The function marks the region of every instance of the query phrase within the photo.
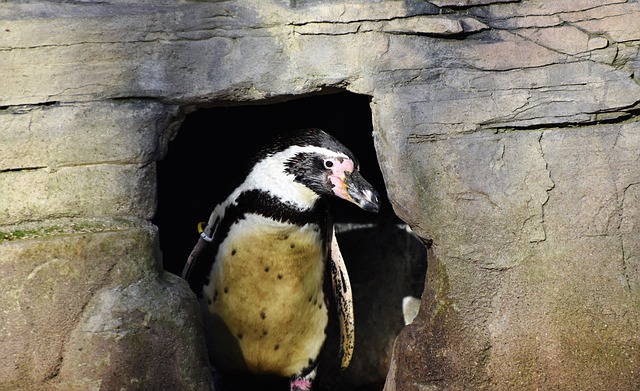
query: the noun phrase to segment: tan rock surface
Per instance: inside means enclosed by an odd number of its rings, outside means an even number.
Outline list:
[[[419,315],[397,337],[385,390],[550,389],[636,390],[640,385],[637,367],[640,360],[639,187],[640,135],[640,4],[636,2],[580,0],[380,2],[266,1],[235,0],[222,2],[54,3],[41,0],[0,6],[0,216],[0,258],[4,320],[0,329],[0,388],[10,390],[92,386],[100,383],[140,390],[156,389],[155,377],[184,390],[209,384],[193,332],[198,325],[182,283],[159,272],[161,258],[152,239],[140,239],[156,208],[155,162],[163,156],[185,112],[209,105],[268,103],[340,89],[370,96],[376,152],[394,210],[423,239],[432,241],[426,286]],[[127,219],[137,227],[113,232],[76,232],[69,227],[88,219]],[[161,357],[166,345],[177,355],[180,371],[167,372],[156,359],[120,378],[114,377],[145,357]],[[154,340],[136,351],[137,342]],[[177,334],[183,343],[168,343]],[[113,313],[124,313],[120,325]],[[171,296],[165,307],[156,304]],[[134,268],[143,257],[146,266]]]

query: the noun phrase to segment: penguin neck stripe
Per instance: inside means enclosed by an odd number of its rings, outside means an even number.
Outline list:
[[[202,287],[209,283],[208,279],[219,246],[226,238],[233,224],[244,219],[247,214],[257,214],[278,221],[303,226],[307,224],[317,224],[321,231],[322,238],[326,237],[326,226],[328,219],[328,204],[322,200],[313,208],[305,211],[296,208],[292,205],[283,202],[265,192],[256,189],[242,191],[233,203],[228,203],[224,209],[224,217],[216,227],[211,244],[207,249],[209,256],[205,256],[195,265],[194,269],[190,274],[190,283],[198,298],[202,298]]]
[[[233,217],[229,216],[231,221],[243,218],[245,214],[250,213],[259,215],[270,218],[274,220],[299,225],[322,221],[326,212],[324,208],[320,208],[314,207],[308,210],[302,210],[296,207],[292,204],[286,203],[271,195],[263,191],[254,189],[244,191],[238,196],[235,203],[229,206],[227,213],[233,213]]]

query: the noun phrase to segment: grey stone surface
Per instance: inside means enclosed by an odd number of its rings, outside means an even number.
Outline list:
[[[155,101],[133,100],[119,101],[58,104],[10,107],[0,113],[0,149],[3,153],[0,157],[0,170],[33,170],[45,168],[52,170],[68,166],[110,164],[133,164],[146,165],[157,160],[166,153],[167,146],[175,128],[171,122],[179,114],[176,106],[165,105]]]
[[[194,306],[194,295],[179,277],[169,273],[164,273],[156,279],[138,281],[127,286],[120,285],[98,291],[87,306],[77,326],[71,333],[59,376],[63,381],[55,385],[58,390],[80,390],[95,389],[116,390],[129,388],[151,390],[212,390],[210,374],[202,341],[202,325],[194,322],[200,310]]]
[[[159,266],[156,229],[143,222],[126,220],[52,220],[47,226],[30,225],[28,230],[22,231],[22,239],[5,241],[0,244],[0,273],[3,283],[1,300],[0,361],[6,364],[0,370],[0,388],[4,390],[41,390],[140,389],[161,389],[166,385],[173,389],[204,390],[211,380],[201,342],[202,336],[194,296],[185,282],[162,271]]]
[[[155,164],[144,167],[127,164],[102,164],[94,166],[71,166],[52,170],[48,168],[4,172],[0,178],[0,191],[3,195],[0,204],[0,217],[4,223],[14,224],[25,221],[37,221],[43,219],[67,217],[107,216],[134,216],[144,218],[152,218],[155,208]]]
[[[168,142],[175,133],[175,122],[179,115],[177,107],[150,101],[135,101],[101,102],[8,107],[0,115],[0,195],[0,222],[8,224],[62,217],[118,216],[133,216],[150,219],[155,211],[155,162],[166,153]]]
[[[633,390],[639,387],[640,336],[639,217],[640,3],[592,0],[469,1],[290,2],[237,0],[224,2],[58,3],[35,1],[0,6],[0,108],[0,229],[6,239],[1,242],[3,320],[0,368],[3,389],[50,389],[111,383],[129,389],[153,389],[159,363],[151,360],[130,376],[130,387],[113,378],[108,368],[126,368],[142,354],[131,347],[139,336],[166,343],[174,326],[185,345],[173,345],[186,368],[194,368],[193,384],[207,384],[196,342],[188,339],[197,322],[180,281],[162,276],[158,270],[161,260],[148,243],[146,267],[138,268],[136,251],[103,252],[102,241],[121,247],[139,237],[139,229],[79,233],[68,227],[87,218],[149,220],[155,211],[155,161],[163,156],[183,113],[209,104],[272,102],[339,88],[370,96],[376,151],[394,210],[421,238],[432,241],[427,279],[419,314],[397,337],[384,390],[555,389]],[[161,375],[178,388],[189,374],[173,372]],[[100,364],[99,352],[113,352],[120,360]],[[123,338],[119,338],[114,313],[123,313]],[[162,350],[151,343],[143,355],[152,356]],[[168,293],[173,299],[159,308],[156,301]],[[145,314],[158,321],[146,328]],[[84,362],[96,368],[72,366]],[[72,222],[55,226],[61,218]]]

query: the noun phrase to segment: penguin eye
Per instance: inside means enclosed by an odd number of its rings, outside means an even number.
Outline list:
[[[330,169],[334,165],[333,161],[329,160],[325,160],[324,163],[324,167],[328,169]]]

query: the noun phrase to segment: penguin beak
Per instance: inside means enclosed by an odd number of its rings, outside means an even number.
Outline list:
[[[370,212],[378,212],[380,206],[378,193],[375,190],[362,176],[358,171],[351,173],[345,172],[345,180],[344,182],[346,186],[347,192],[350,197],[349,201],[354,203],[364,210]]]
[[[364,210],[370,212],[378,212],[380,203],[378,194],[375,190],[362,176],[358,171],[349,172],[345,171],[338,175],[332,175],[328,177],[334,186],[332,190],[335,195],[357,205]]]

